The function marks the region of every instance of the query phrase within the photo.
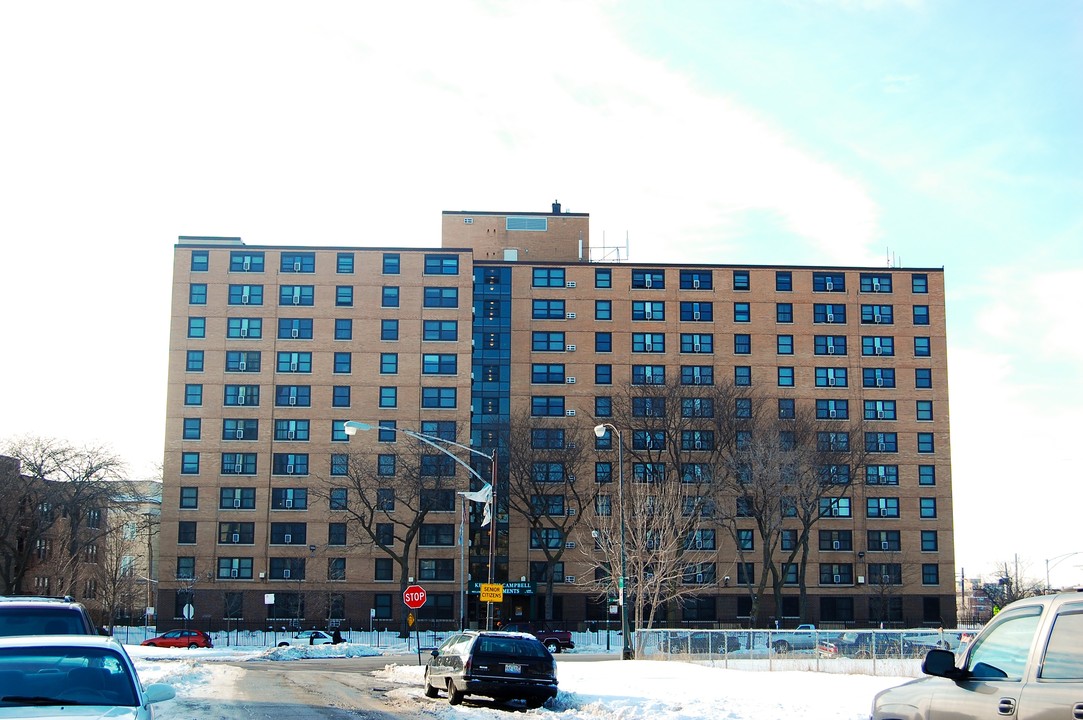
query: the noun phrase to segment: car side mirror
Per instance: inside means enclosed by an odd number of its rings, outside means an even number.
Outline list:
[[[430,655],[434,658],[435,658],[439,656],[439,650],[437,649],[432,649]]]
[[[955,666],[956,657],[951,651],[939,649],[931,649],[922,663],[922,671],[926,674],[956,680],[962,680],[966,678],[968,672]]]

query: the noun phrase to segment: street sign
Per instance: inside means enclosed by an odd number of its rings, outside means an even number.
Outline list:
[[[480,602],[503,602],[504,585],[496,583],[484,583],[480,585]]]
[[[407,614],[407,622],[408,626],[413,627],[413,626],[415,622],[415,617],[413,613],[412,612]]]
[[[189,620],[193,619],[194,615],[194,606],[190,603],[188,603],[183,606],[182,611],[182,615],[185,619]]]
[[[414,584],[406,588],[403,594],[404,602],[408,608],[417,610],[422,607],[425,603],[428,595],[422,586]]]

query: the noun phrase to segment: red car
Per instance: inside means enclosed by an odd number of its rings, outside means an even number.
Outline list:
[[[144,646],[157,647],[192,648],[212,648],[213,644],[210,636],[205,632],[198,630],[173,630],[159,636],[147,639],[140,644]]]

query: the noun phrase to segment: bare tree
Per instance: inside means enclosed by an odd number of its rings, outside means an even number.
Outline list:
[[[544,619],[553,620],[554,570],[565,554],[566,540],[586,516],[583,511],[591,509],[598,494],[598,485],[587,475],[586,450],[588,440],[593,440],[594,435],[581,426],[556,425],[535,421],[525,412],[512,418],[507,449],[508,492],[505,499],[509,509],[525,519],[531,540],[531,547],[543,551],[545,567],[541,577],[546,586]]]
[[[1005,561],[998,563],[995,567],[993,573],[997,581],[993,583],[986,583],[983,587],[983,591],[996,608],[1002,608],[1014,601],[1025,598],[1044,594],[1044,579],[1040,580],[1029,579],[1025,576],[1026,568],[1020,569],[1018,560],[1010,562]]]

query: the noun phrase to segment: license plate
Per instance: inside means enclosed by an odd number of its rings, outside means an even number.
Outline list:
[[[522,670],[522,666],[519,664],[505,664],[505,672],[508,674],[521,674]]]

